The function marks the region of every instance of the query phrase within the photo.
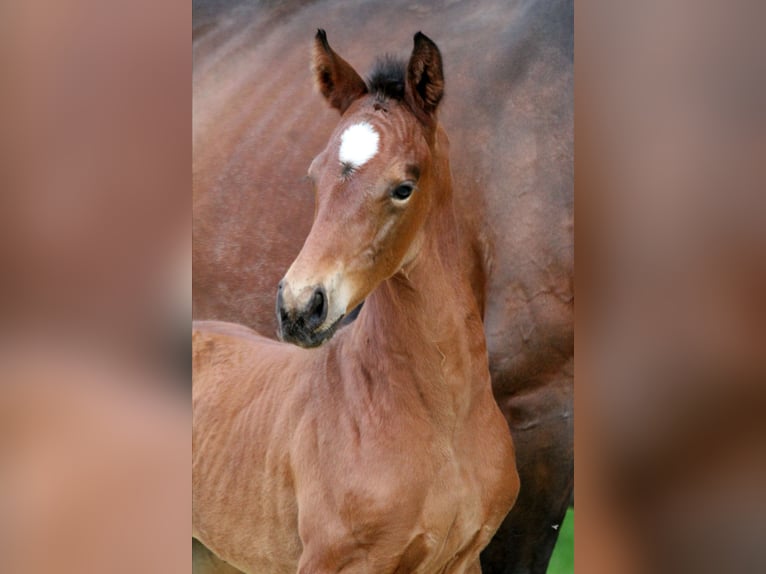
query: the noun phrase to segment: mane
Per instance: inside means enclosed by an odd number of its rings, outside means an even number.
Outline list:
[[[387,54],[383,56],[378,57],[366,82],[369,93],[375,95],[380,99],[388,99],[398,101],[404,100],[404,92],[406,72],[407,65],[405,61],[391,55]]]

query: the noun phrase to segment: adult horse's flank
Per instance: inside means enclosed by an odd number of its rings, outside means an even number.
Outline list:
[[[226,562],[245,572],[435,572],[480,572],[479,555],[514,502],[519,486],[509,429],[493,398],[481,318],[457,244],[447,138],[435,115],[443,92],[441,54],[434,43],[418,32],[409,64],[383,60],[368,84],[332,50],[321,30],[315,41],[314,69],[319,90],[343,116],[324,150],[308,169],[318,199],[315,221],[303,249],[280,284],[278,308],[281,336],[304,346],[322,346],[309,350],[263,338],[243,326],[217,322],[197,322],[194,333],[193,536]],[[336,326],[362,299],[366,302],[356,322],[330,339]]]

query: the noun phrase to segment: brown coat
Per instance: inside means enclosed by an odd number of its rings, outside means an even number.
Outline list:
[[[318,207],[315,222],[305,246],[283,281],[286,298],[284,318],[314,303],[313,293],[294,284],[320,285],[330,311],[339,297],[349,311],[362,298],[366,303],[357,321],[315,349],[304,349],[267,339],[242,326],[218,322],[197,322],[194,334],[193,536],[224,560],[244,572],[335,572],[404,573],[479,572],[479,553],[490,540],[516,498],[519,487],[510,432],[492,394],[483,328],[456,236],[446,134],[436,124],[435,112],[443,85],[440,54],[432,42],[418,33],[408,68],[404,99],[381,102],[380,94],[357,94],[349,100],[342,90],[357,85],[354,71],[331,50],[319,33],[315,66],[322,91],[336,107],[348,108],[324,152],[316,158],[310,174],[316,183]],[[338,177],[338,142],[349,126],[366,121],[380,133],[380,150],[349,177]],[[416,189],[403,201],[388,194],[409,176],[416,179]],[[308,337],[328,332],[323,322]]]

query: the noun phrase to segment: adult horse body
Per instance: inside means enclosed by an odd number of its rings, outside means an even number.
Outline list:
[[[247,573],[471,573],[480,572],[479,556],[517,497],[519,485],[510,433],[492,394],[483,328],[456,236],[447,140],[435,117],[443,86],[440,52],[427,37],[418,33],[407,69],[389,61],[367,86],[331,48],[321,30],[316,39],[315,69],[322,92],[344,115],[324,151],[313,161],[310,174],[317,191],[317,215],[306,243],[279,286],[280,332],[284,338],[319,349],[307,349],[267,339],[242,326],[223,322],[196,322],[194,335],[193,534],[220,558]],[[332,337],[336,324],[363,299],[366,309],[351,326]]]
[[[573,296],[572,203],[572,2],[556,1],[410,3],[400,0],[381,3],[329,2],[225,3],[201,1],[194,5],[194,318],[237,321],[270,335],[277,331],[274,308],[276,286],[309,232],[314,210],[313,195],[304,171],[332,131],[337,118],[312,95],[312,84],[305,80],[307,35],[319,23],[337,34],[354,63],[369,64],[373,58],[369,45],[395,45],[408,39],[409,30],[420,28],[437,37],[446,60],[449,90],[439,113],[450,134],[456,209],[464,243],[471,248],[472,283],[484,320],[494,393],[513,433],[522,487],[515,506],[482,557],[484,572],[544,572],[573,488],[572,417]],[[387,25],[406,18],[408,26]]]

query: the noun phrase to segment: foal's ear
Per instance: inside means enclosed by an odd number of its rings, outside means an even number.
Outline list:
[[[332,50],[328,43],[326,33],[323,29],[319,29],[315,37],[312,67],[318,89],[333,107],[339,110],[342,115],[352,102],[367,92],[366,86],[363,80],[349,64]]]
[[[417,32],[414,37],[414,48],[408,65],[405,92],[408,103],[417,112],[424,113],[429,119],[433,116],[444,92],[444,81],[441,54],[436,44],[421,32]]]

